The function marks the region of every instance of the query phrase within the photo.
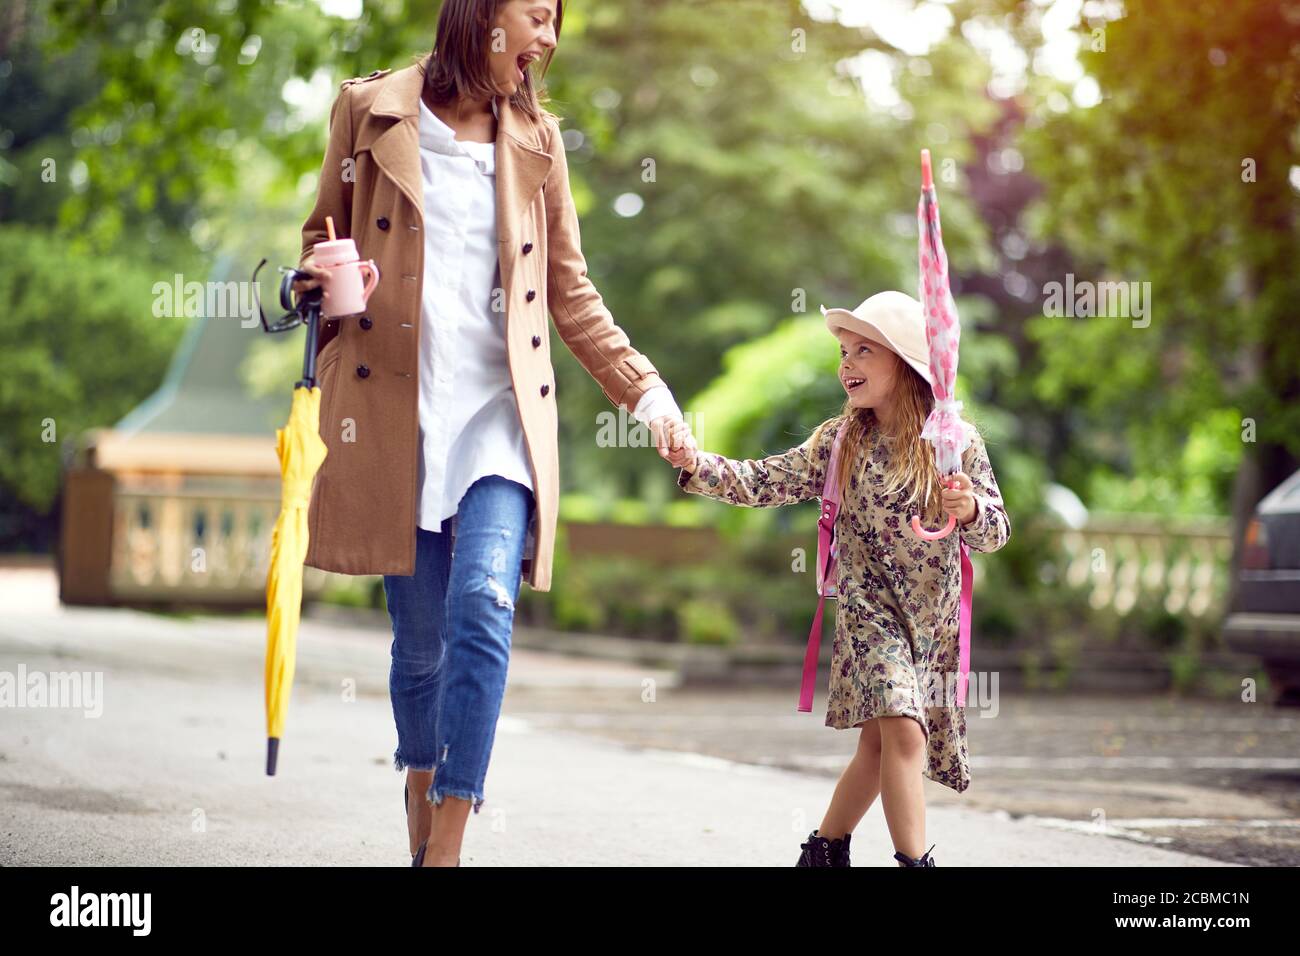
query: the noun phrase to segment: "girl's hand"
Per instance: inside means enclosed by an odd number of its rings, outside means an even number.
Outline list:
[[[297,267],[299,271],[308,273],[313,277],[309,279],[297,279],[292,284],[292,290],[299,296],[310,290],[321,286],[322,280],[328,279],[329,271],[324,267],[319,266],[314,262],[314,253],[310,255]]]
[[[692,475],[695,471],[697,466],[697,450],[693,447],[684,448],[674,457],[670,457],[669,461],[675,467],[683,469]]]
[[[652,431],[655,435],[659,453],[673,466],[679,468],[686,467],[693,472],[697,446],[688,424],[682,419],[672,419],[665,416],[651,423]]]
[[[945,513],[954,516],[960,524],[964,525],[973,521],[977,513],[972,480],[964,472],[958,471],[948,477],[941,492],[942,505]]]

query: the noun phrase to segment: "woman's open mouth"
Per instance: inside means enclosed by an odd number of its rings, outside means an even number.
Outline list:
[[[518,76],[518,82],[522,84],[525,80],[525,72],[528,65],[535,57],[526,53],[517,58],[516,65]]]
[[[852,392],[859,388],[865,383],[865,379],[849,377],[842,381],[847,392]]]

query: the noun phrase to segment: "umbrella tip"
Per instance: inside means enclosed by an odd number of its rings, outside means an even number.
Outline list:
[[[921,149],[921,159],[923,183],[923,188],[927,189],[932,188],[933,184],[930,150],[926,149]]]
[[[277,763],[280,738],[268,737],[267,764],[266,772],[269,777],[275,775]]]

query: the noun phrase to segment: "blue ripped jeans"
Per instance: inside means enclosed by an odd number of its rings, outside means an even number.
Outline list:
[[[475,814],[480,810],[486,773],[504,692],[516,600],[521,586],[523,551],[534,502],[533,491],[518,482],[493,474],[477,479],[461,498],[456,515],[443,521],[440,533],[417,528],[416,564],[412,576],[384,575],[384,588],[394,637],[391,647],[390,690],[398,742],[394,757],[395,769],[433,770],[435,775],[427,797],[438,806],[447,794],[472,801]]]

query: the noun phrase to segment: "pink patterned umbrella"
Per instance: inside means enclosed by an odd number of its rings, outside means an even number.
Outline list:
[[[962,455],[972,439],[959,414],[963,403],[954,399],[957,372],[960,325],[950,287],[947,257],[943,246],[937,197],[932,177],[929,149],[921,152],[923,183],[918,207],[920,298],[925,315],[930,367],[935,403],[921,434],[934,445],[938,472],[950,476],[961,469]],[[957,688],[957,706],[964,706],[968,669],[972,573],[966,545],[961,542],[962,598],[960,629],[960,675]],[[950,514],[946,526],[936,532],[923,528],[917,515],[911,518],[913,533],[926,540],[938,540],[948,535],[956,526],[956,519]]]

